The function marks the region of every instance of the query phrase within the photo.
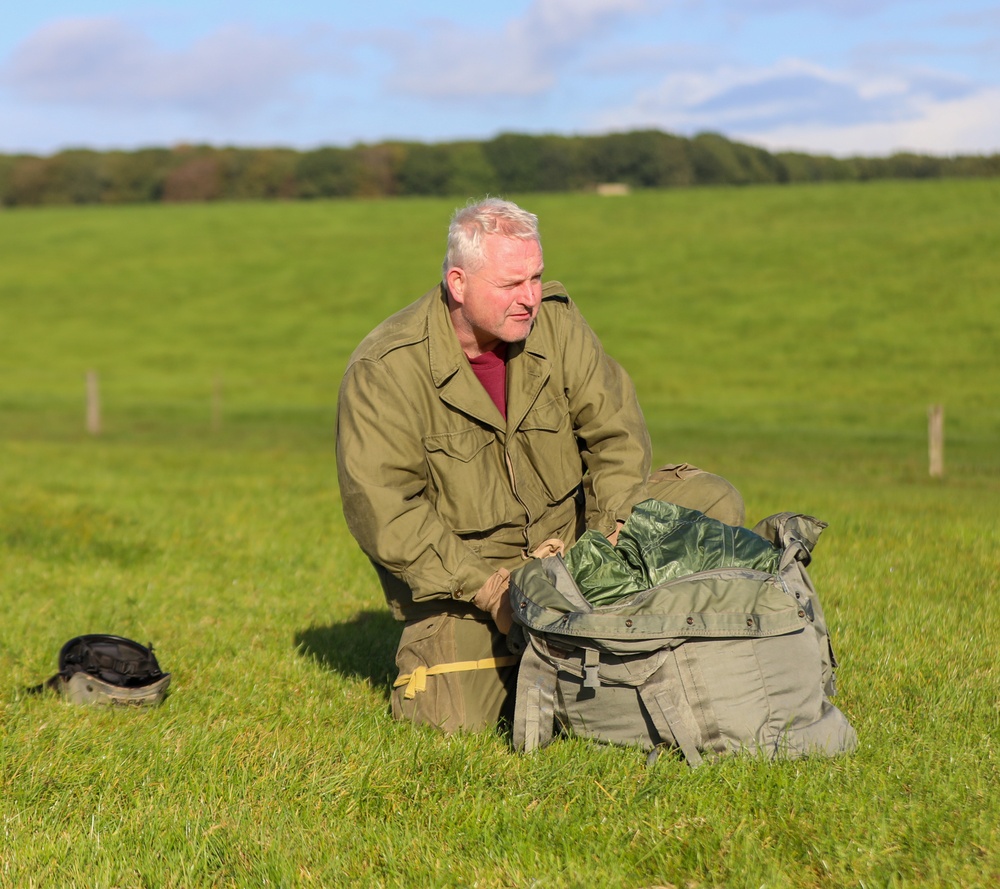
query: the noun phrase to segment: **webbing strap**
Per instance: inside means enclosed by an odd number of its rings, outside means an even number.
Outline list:
[[[583,667],[584,671],[583,688],[599,688],[601,684],[599,676],[600,662],[600,653],[597,649],[587,648],[585,650]]]
[[[518,657],[513,655],[498,657],[486,658],[475,661],[464,661],[434,665],[429,667],[419,666],[410,674],[400,674],[393,684],[394,689],[405,685],[404,698],[409,700],[414,698],[416,694],[426,691],[426,678],[430,676],[451,673],[494,668],[515,665],[518,661]]]
[[[704,761],[698,746],[698,741],[688,729],[678,709],[674,697],[681,699],[687,696],[685,690],[692,686],[686,686],[681,674],[678,662],[681,652],[676,650],[669,653],[662,669],[669,672],[666,685],[649,683],[639,687],[637,691],[650,719],[660,737],[660,744],[669,744],[671,739],[682,752],[689,767],[695,769]],[[655,746],[649,760],[650,764],[654,761],[658,752],[659,745]]]
[[[679,713],[666,694],[662,693],[654,695],[650,694],[642,697],[661,736],[661,742],[668,742],[669,738],[664,737],[664,733],[661,728],[664,724],[681,750],[689,767],[693,769],[698,767],[702,763],[703,759],[692,736],[687,730]],[[656,707],[649,707],[650,699]]]
[[[541,723],[541,689],[537,685],[527,690],[525,705],[524,728],[524,752],[532,752],[540,746]]]
[[[83,664],[83,669],[87,672],[91,671],[87,668],[94,665],[99,670],[110,671],[125,676],[135,675],[141,671],[145,673],[150,672],[148,662],[129,661],[125,661],[106,654],[89,650],[88,653],[96,665],[88,664]]]

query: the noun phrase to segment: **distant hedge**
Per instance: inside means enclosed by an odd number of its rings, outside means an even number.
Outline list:
[[[773,153],[708,132],[688,139],[653,130],[597,136],[503,134],[484,142],[465,141],[435,144],[390,142],[300,151],[287,148],[246,148],[193,145],[125,151],[65,150],[50,156],[0,155],[0,204],[7,206],[267,199],[299,199],[417,195],[478,195],[486,193],[587,190],[609,182],[637,189],[708,185],[900,178],[989,177],[1000,176],[1000,155],[943,157],[902,153],[886,157],[837,157],[786,152]]]

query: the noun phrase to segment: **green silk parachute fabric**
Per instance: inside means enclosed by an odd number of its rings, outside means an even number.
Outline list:
[[[639,503],[621,529],[616,547],[598,531],[587,530],[566,553],[565,562],[583,596],[596,607],[611,604],[629,594],[650,589],[672,579],[718,568],[744,568],[770,573],[777,572],[781,550],[747,528],[727,525],[698,511],[662,501],[650,499]]]

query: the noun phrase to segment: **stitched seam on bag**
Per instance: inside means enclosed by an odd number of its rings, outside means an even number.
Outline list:
[[[721,739],[718,721],[708,699],[707,689],[700,669],[696,669],[692,657],[689,653],[690,649],[685,650],[685,646],[681,646],[679,650],[681,656],[676,661],[678,672],[690,708],[695,714],[695,707],[691,706],[691,699],[687,692],[687,688],[691,688],[695,694],[698,710],[702,716],[701,722],[705,727],[704,731],[705,735],[702,739],[702,748],[708,750],[716,750]],[[680,673],[682,659],[689,681],[685,683]],[[696,713],[696,728],[701,732],[698,724],[699,720]]]

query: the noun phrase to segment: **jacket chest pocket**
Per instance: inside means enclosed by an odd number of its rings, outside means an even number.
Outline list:
[[[493,432],[476,426],[459,431],[430,435],[423,437],[429,480],[429,497],[439,515],[458,535],[472,535],[496,528],[504,522],[506,507],[513,499],[505,480],[507,476],[502,451]]]
[[[565,400],[558,395],[534,407],[521,423],[517,437],[524,457],[531,466],[551,504],[559,503],[576,490],[583,476],[583,464]]]

